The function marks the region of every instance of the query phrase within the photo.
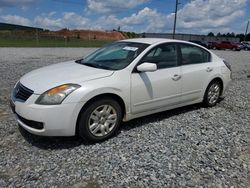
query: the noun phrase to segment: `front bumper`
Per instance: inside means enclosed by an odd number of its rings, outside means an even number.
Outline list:
[[[78,115],[81,109],[85,102],[75,103],[71,103],[56,105],[39,105],[35,104],[35,100],[40,96],[33,94],[27,101],[23,102],[16,100],[11,96],[10,105],[16,116],[19,125],[29,132],[36,135],[47,136],[71,136],[75,135],[75,131]]]

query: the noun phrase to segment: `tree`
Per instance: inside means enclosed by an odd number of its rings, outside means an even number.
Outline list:
[[[209,32],[207,36],[215,36],[213,32]]]
[[[239,40],[242,41],[244,40],[244,34],[237,34],[236,37],[241,39]]]
[[[217,37],[221,37],[221,33],[219,33],[221,32],[217,33],[216,37],[217,35]]]
[[[246,37],[246,41],[250,41],[250,33],[248,33]]]

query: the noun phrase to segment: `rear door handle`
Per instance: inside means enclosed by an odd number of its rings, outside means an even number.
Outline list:
[[[209,67],[208,68],[207,66],[206,71],[209,72],[213,71],[213,68]]]
[[[181,75],[175,74],[172,78],[172,80],[177,81],[181,78]]]

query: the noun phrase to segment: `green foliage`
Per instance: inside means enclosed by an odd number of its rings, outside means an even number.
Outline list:
[[[207,36],[215,36],[213,32],[209,32]]]
[[[218,33],[217,34],[217,35],[215,36],[220,37],[222,36],[220,32]]]
[[[240,41],[245,41],[243,40],[250,41],[250,33],[247,34],[245,38],[245,35],[243,33],[239,34],[235,34],[234,32],[228,33],[230,32],[226,33],[221,34],[220,32],[215,36],[220,37],[231,37],[235,38],[233,37],[238,38],[240,38]],[[211,32],[207,34],[209,35],[207,36],[213,36],[213,33]]]

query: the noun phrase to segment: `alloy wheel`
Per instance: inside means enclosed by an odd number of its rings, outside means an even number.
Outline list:
[[[92,134],[97,137],[101,137],[106,135],[111,132],[114,128],[117,122],[117,113],[115,109],[115,108],[110,105],[102,105],[98,107],[90,114],[88,122],[88,126],[91,133]]]
[[[211,105],[215,104],[218,100],[220,96],[220,85],[217,83],[213,83],[210,87],[208,91],[208,96],[207,94],[209,104]]]

